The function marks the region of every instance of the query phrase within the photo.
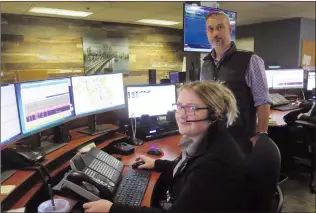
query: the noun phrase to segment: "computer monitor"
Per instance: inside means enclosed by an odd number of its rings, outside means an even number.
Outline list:
[[[184,51],[193,52],[211,52],[212,47],[208,40],[206,33],[206,28],[205,19],[208,14],[215,11],[221,11],[225,13],[228,17],[232,26],[231,39],[233,42],[236,38],[235,32],[236,30],[236,25],[237,13],[232,11],[224,10],[217,8],[212,8],[203,6],[199,6],[194,4],[184,4],[183,17],[183,25],[184,41],[183,39],[184,45]]]
[[[177,71],[170,71],[169,74],[169,78],[171,83],[179,83],[179,72]]]
[[[6,143],[15,140],[20,134],[21,136],[21,130],[20,121],[16,96],[15,85],[13,84],[9,84],[7,85],[2,85],[1,88],[1,136],[0,134],[1,142],[1,146],[2,146]]]
[[[273,86],[273,70],[266,70],[266,76],[267,80],[268,88],[272,88]]]
[[[45,129],[54,127],[63,123],[67,121],[73,117],[74,113],[71,95],[71,83],[70,78],[64,78],[60,79],[47,80],[28,82],[24,82],[16,84],[16,88],[18,100],[19,110],[22,132],[27,135],[42,131]]]
[[[316,88],[315,84],[316,80],[315,82],[316,77],[315,75],[316,71],[308,71],[307,82],[307,91],[312,91],[314,87],[315,88]]]
[[[299,88],[299,89],[303,88],[304,82],[304,70],[302,69],[281,69],[277,70],[273,70],[273,89],[294,89]]]
[[[128,114],[129,118],[136,117],[140,117],[144,114],[148,114],[150,116],[155,116],[166,115],[168,111],[173,110],[172,106],[176,101],[176,86],[173,84],[165,84],[163,85],[134,85],[126,87],[127,97]]]
[[[107,111],[123,108],[125,107],[125,99],[124,92],[123,77],[122,73],[117,73],[113,74],[92,75],[86,76],[77,76],[71,78],[72,82],[73,90],[74,107],[76,116],[83,116],[92,115],[91,120],[88,124],[89,128],[79,132],[87,134],[92,135],[103,133],[110,130],[103,125],[97,126],[96,123],[96,114]]]

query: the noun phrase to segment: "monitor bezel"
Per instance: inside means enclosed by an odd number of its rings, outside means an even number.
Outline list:
[[[32,130],[24,133],[23,131],[22,124],[21,110],[22,110],[21,100],[19,98],[21,94],[17,87],[16,88],[16,92],[18,100],[19,111],[19,115],[21,124],[21,130],[24,138],[46,130],[49,129],[53,128],[62,124],[64,124],[76,118],[74,111],[74,107],[72,93],[72,83],[70,77],[60,77],[62,78],[45,79],[41,80],[27,81],[17,82],[16,85],[26,83],[42,82],[47,81],[51,81],[68,79],[70,83],[70,100],[72,105],[73,111],[72,115],[69,116],[59,120],[55,122],[37,129],[36,130]],[[22,138],[21,136],[20,140]]]
[[[87,112],[85,113],[77,114],[76,109],[75,103],[74,98],[75,100],[73,89],[72,90],[72,96],[75,115],[76,118],[80,118],[92,115],[100,114],[106,112],[122,109],[126,108],[126,102],[125,91],[124,84],[123,73],[101,73],[103,74],[90,75],[86,75],[74,76],[70,77],[71,79],[71,84],[73,79],[73,78],[82,77],[100,76],[108,75],[121,74],[122,76],[123,86],[124,104],[115,106],[115,107],[108,108],[104,108],[99,110]]]
[[[18,118],[19,122],[20,131],[17,135],[13,136],[6,140],[2,142],[0,142],[1,150],[9,143],[15,142],[22,138],[23,136],[21,122],[19,106],[18,100],[16,87],[16,83],[9,83],[7,84],[1,84],[1,90],[3,86],[4,87],[13,85],[14,89],[15,96],[17,109],[18,114]]]
[[[294,70],[292,71],[298,70],[302,70],[303,72],[303,85],[300,87],[291,87],[293,88],[285,87],[273,87],[272,85],[272,89],[275,90],[287,90],[300,89],[304,89],[304,72],[305,72],[303,68],[280,68],[278,69],[272,69],[274,73],[274,71],[290,70],[288,71]]]
[[[125,103],[126,101],[127,115],[128,119],[135,118],[129,116],[129,109],[128,98],[127,91],[128,87],[153,87],[166,86],[170,86],[170,85],[175,87],[175,104],[176,102],[178,97],[177,90],[178,89],[175,83],[169,83],[167,84],[143,84],[127,85],[125,87],[125,96],[126,100]],[[150,117],[156,117],[165,116],[167,115],[167,111],[166,114],[154,115],[150,115]],[[141,118],[139,117],[135,117],[136,118]]]
[[[211,7],[200,5],[193,3],[194,4],[188,3],[183,3],[183,19],[182,23],[183,27],[182,26],[183,32],[183,36],[182,47],[182,51],[184,52],[188,52],[205,53],[209,53],[211,52],[213,48],[210,49],[210,51],[206,51],[206,48],[205,51],[195,50],[197,51],[191,50],[186,50],[185,47],[185,6],[188,5],[197,5],[198,7],[202,7],[212,9],[216,9],[225,12],[225,11],[235,13],[235,18],[236,24],[235,22],[236,27],[235,34],[237,30],[237,23],[238,13],[235,11],[228,10],[212,7]]]

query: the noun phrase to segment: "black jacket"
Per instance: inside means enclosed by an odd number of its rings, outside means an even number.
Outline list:
[[[222,122],[218,121],[209,128],[208,133],[202,141],[195,155],[187,163],[184,169],[173,177],[172,174],[176,161],[156,160],[155,169],[164,173],[171,177],[172,179],[170,187],[171,189],[171,195],[174,199],[172,207],[166,212],[190,212],[194,213],[201,212],[241,212],[246,209],[247,199],[246,187],[245,162],[244,157],[236,141],[230,135]],[[145,207],[131,207],[119,204],[113,204],[109,213],[121,213],[125,212],[134,213],[154,213],[163,212],[165,210]]]

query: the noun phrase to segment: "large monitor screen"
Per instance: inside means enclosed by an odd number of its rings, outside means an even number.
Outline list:
[[[153,116],[166,115],[168,111],[173,110],[172,106],[176,101],[176,89],[175,85],[146,85],[144,86],[127,86],[127,98],[128,110],[129,118],[134,117],[141,117],[141,115],[146,114]]]
[[[47,80],[42,81],[26,82],[17,84],[17,91],[19,108],[22,131],[24,133],[34,133],[42,130],[46,128],[50,128],[60,124],[66,121],[74,116],[73,106],[71,96],[71,83],[69,78],[65,78],[61,79]]]
[[[21,129],[18,110],[17,101],[16,97],[15,86],[14,84],[9,84],[11,85],[7,85],[1,86],[1,136],[0,134],[1,141],[1,145],[12,140],[21,134]]]
[[[288,89],[303,88],[304,84],[304,70],[302,69],[282,69],[278,70],[273,70],[273,89]]]
[[[316,88],[315,83],[316,76],[315,75],[315,71],[310,71],[308,72],[307,85],[307,90],[310,91],[314,88]]]
[[[272,88],[273,86],[273,70],[266,70],[266,76],[267,80],[268,88]]]
[[[225,13],[229,17],[232,28],[231,39],[233,42],[236,38],[235,31],[236,33],[236,25],[237,13],[235,12],[202,6],[195,5],[189,4],[184,4],[184,12],[183,10],[184,18],[184,25],[183,29],[184,35],[184,51],[197,52],[211,52],[212,47],[208,40],[206,33],[206,22],[205,18],[210,12],[217,11],[221,11]]]
[[[76,115],[81,115],[94,114],[99,112],[104,111],[112,110],[125,107],[125,101],[123,80],[123,76],[120,72],[115,74],[110,74],[96,75],[84,76],[72,77],[73,94],[74,102],[74,106]]]

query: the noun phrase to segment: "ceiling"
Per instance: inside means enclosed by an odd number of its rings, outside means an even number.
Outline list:
[[[93,14],[82,19],[89,20],[93,20],[111,22],[115,22],[136,24],[136,21],[142,19],[156,19],[180,22],[181,23],[169,27],[182,29],[183,2],[151,2],[147,1],[129,2],[76,2],[72,1],[64,2],[17,2],[1,1],[1,13],[7,13],[33,15],[33,13],[26,12],[33,6],[54,8],[93,12]],[[238,12],[237,13],[237,25],[244,25],[254,23],[299,17],[313,19],[315,20],[315,1],[310,2],[219,2],[219,8]],[[55,17],[50,15],[43,15],[48,16]]]

